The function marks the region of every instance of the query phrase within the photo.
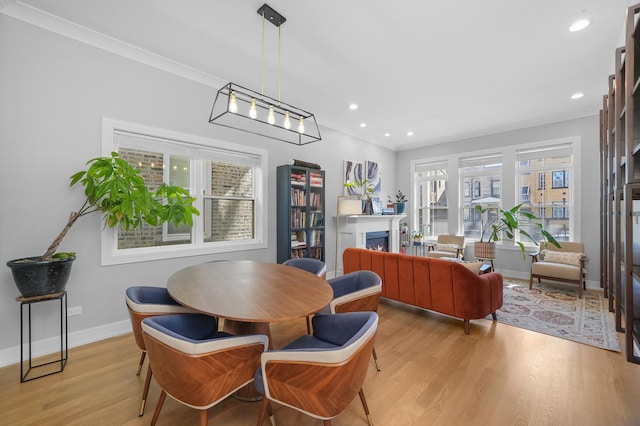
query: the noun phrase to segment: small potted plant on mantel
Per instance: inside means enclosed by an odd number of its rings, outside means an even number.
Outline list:
[[[388,202],[394,206],[394,213],[397,214],[403,214],[405,210],[407,200],[405,194],[402,193],[401,190],[398,190],[395,195],[396,200],[397,201],[393,202],[391,196],[388,196]]]
[[[15,283],[23,297],[27,298],[63,292],[69,276],[72,263],[75,259],[75,252],[55,252],[69,230],[80,217],[95,212],[102,213],[105,226],[114,227],[119,224],[125,231],[140,226],[144,223],[154,226],[169,222],[176,226],[183,224],[193,226],[193,215],[199,215],[199,211],[192,205],[195,200],[184,188],[162,184],[153,193],[146,186],[139,169],[135,169],[115,152],[109,157],[99,157],[88,161],[86,170],[78,172],[71,176],[70,187],[80,183],[85,189],[86,199],[79,210],[71,213],[64,227],[43,255],[12,260],[6,263],[11,268]]]
[[[537,229],[541,234],[544,241],[551,243],[560,248],[560,245],[550,233],[544,229],[543,225],[539,222],[541,219],[529,212],[521,210],[522,203],[508,210],[499,209],[496,217],[491,220],[486,220],[486,213],[489,210],[481,205],[475,205],[475,210],[480,213],[481,219],[480,240],[474,243],[474,257],[481,259],[495,259],[495,242],[500,240],[503,231],[509,239],[513,239],[516,234],[524,237],[537,245],[539,241],[534,240],[532,236],[523,228],[528,228]],[[524,258],[525,252],[525,245],[520,241],[516,241],[521,250]]]

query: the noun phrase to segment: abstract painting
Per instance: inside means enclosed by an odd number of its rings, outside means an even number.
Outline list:
[[[381,177],[380,168],[378,163],[373,161],[366,161],[365,166],[366,174],[366,178],[373,187],[373,194],[380,194],[381,188]]]
[[[361,181],[363,180],[363,165],[362,163],[349,160],[344,160],[344,183],[350,182]],[[357,195],[355,189],[348,187],[344,187],[344,195]]]

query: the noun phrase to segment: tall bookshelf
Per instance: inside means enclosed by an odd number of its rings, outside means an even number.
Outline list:
[[[277,262],[281,263],[292,258],[314,258],[325,261],[325,171],[318,169],[289,165],[282,165],[277,167]]]
[[[640,3],[627,9],[625,46],[618,48],[615,53],[615,75],[609,77],[609,92],[604,96],[601,114],[601,152],[602,206],[601,227],[602,249],[601,255],[602,287],[609,299],[609,309],[614,311],[617,331],[625,334],[624,349],[628,361],[640,364],[640,175]]]

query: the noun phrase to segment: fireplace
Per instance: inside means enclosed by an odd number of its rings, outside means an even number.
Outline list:
[[[389,251],[389,231],[379,231],[375,232],[366,232],[366,248],[368,249],[387,252]]]

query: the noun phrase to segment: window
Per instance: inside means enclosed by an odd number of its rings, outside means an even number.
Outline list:
[[[567,170],[563,170],[561,171],[553,171],[552,174],[552,188],[567,188],[568,186],[568,178],[569,174]]]
[[[529,166],[521,167],[518,162],[517,173],[522,188],[532,186],[532,176],[537,176],[538,189],[527,197],[521,196],[521,201],[539,217],[543,220],[543,226],[548,231],[559,241],[566,241],[570,240],[572,225],[572,187],[570,178],[572,174],[573,163],[572,146],[568,144],[560,144],[560,145],[516,151],[517,160],[529,159]],[[542,238],[537,229],[526,229],[536,241]],[[548,177],[552,181],[551,188],[546,188],[544,183]]]
[[[580,140],[578,136],[554,140],[510,145],[483,151],[452,153],[445,157],[412,160],[411,164],[414,172],[424,169],[425,164],[437,163],[447,174],[446,186],[455,189],[447,194],[447,211],[456,213],[448,215],[448,226],[441,232],[429,232],[428,236],[446,233],[459,235],[463,233],[469,242],[478,239],[480,235],[480,216],[474,207],[481,203],[488,211],[488,217],[496,217],[499,208],[510,208],[523,203],[522,210],[543,218],[543,226],[560,241],[580,240],[580,215],[574,214],[579,211],[580,179]],[[413,218],[421,217],[421,223],[425,223],[423,206],[412,202]],[[419,178],[425,178],[418,173],[413,173],[414,189],[419,192]],[[499,249],[510,249],[514,243],[505,240],[499,245]],[[557,185],[562,177],[562,186],[553,185],[554,171]],[[540,240],[540,235],[533,232],[533,240]],[[527,238],[520,242],[531,244]],[[437,226],[446,226],[444,221]]]
[[[448,176],[446,163],[438,162],[431,163],[423,163],[415,167],[415,173],[416,191],[418,203],[417,210],[417,229],[427,236],[434,236],[439,234],[448,233],[448,205],[447,194]]]
[[[500,180],[492,180],[491,183],[491,196],[494,197],[499,198],[500,196],[501,188],[501,184]]]
[[[475,205],[481,205],[488,209],[489,216],[495,215],[501,204],[502,155],[488,155],[483,157],[462,158],[459,162],[459,169],[462,188],[469,185],[473,188],[471,199],[464,199],[462,205],[462,212],[461,216],[464,229],[464,233],[465,237],[476,238],[480,238],[481,221],[481,217],[475,209]],[[483,188],[486,188],[487,193],[483,193]]]
[[[163,183],[181,186],[189,191],[196,200],[195,206],[201,213],[195,217],[193,228],[182,225],[177,228],[170,224],[156,227],[147,225],[125,232],[120,229],[104,229],[102,237],[102,264],[113,264],[174,257],[226,252],[266,247],[266,172],[266,151],[209,139],[105,119],[103,123],[104,134],[103,147],[104,152],[117,151],[121,157],[137,167],[148,186],[152,188]]]

